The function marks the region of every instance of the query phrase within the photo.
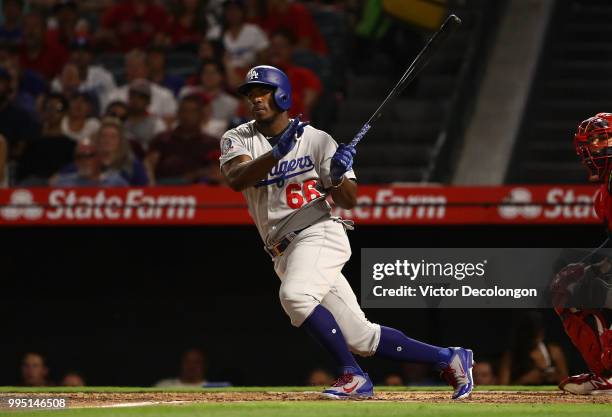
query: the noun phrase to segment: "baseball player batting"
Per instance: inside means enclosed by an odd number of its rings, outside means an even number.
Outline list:
[[[472,370],[473,355],[471,350],[457,347],[437,347],[411,339],[398,330],[372,323],[367,319],[341,270],[352,254],[346,231],[352,229],[352,222],[331,216],[330,200],[341,208],[350,209],[356,205],[357,185],[355,173],[352,169],[356,148],[345,144],[338,145],[330,135],[309,125],[298,117],[290,119],[287,112],[292,103],[291,86],[285,72],[270,66],[256,66],[249,71],[244,84],[239,87],[239,92],[246,96],[254,119],[226,132],[221,139],[221,169],[231,188],[242,192],[247,201],[249,210],[264,243],[265,250],[272,258],[275,270],[281,282],[279,293],[281,303],[293,326],[303,328],[329,352],[339,370],[338,380],[322,394],[335,399],[373,397],[373,385],[367,373],[362,370],[353,355],[369,356],[374,355],[398,361],[428,363],[438,365],[442,375],[454,388],[453,399],[462,399],[469,396],[473,388]]]
[[[612,330],[607,321],[605,315],[610,313],[612,306],[612,264],[609,258],[589,265],[585,262],[571,264],[562,269],[554,278],[551,287],[555,303],[555,310],[561,319],[566,333],[580,352],[591,372],[568,377],[558,385],[563,390],[574,394],[587,395],[612,394]],[[574,137],[575,149],[589,173],[589,180],[601,184],[594,198],[594,205],[597,216],[603,221],[609,235],[612,231],[612,113],[599,113],[581,122]],[[591,305],[604,305],[604,309],[584,309],[572,308],[572,297],[576,294],[584,293],[585,289],[599,298]],[[608,239],[602,246],[610,247]]]

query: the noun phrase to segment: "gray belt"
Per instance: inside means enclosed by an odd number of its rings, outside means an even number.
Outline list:
[[[264,249],[271,257],[273,259],[277,256],[281,255],[300,232],[306,229],[308,227],[289,233],[282,239],[278,242],[269,246],[264,246]]]
[[[283,254],[283,253],[289,245],[297,236],[300,232],[306,229],[311,226],[307,226],[307,227],[291,232],[286,235],[278,242],[274,244],[268,246],[264,246],[264,250],[270,255],[272,259]],[[350,220],[346,220],[339,217],[331,217],[330,219],[334,221],[342,224],[345,230],[354,230],[354,221]]]

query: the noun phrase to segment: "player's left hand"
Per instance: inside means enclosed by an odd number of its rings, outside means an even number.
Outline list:
[[[301,122],[300,120],[301,114],[294,118],[287,128],[281,135],[277,143],[272,150],[272,154],[276,160],[280,160],[292,150],[296,143],[297,139],[301,137],[304,131],[304,128],[311,122]]]
[[[354,147],[341,143],[331,159],[330,174],[333,183],[341,182],[340,181],[343,176],[347,171],[351,170],[353,164],[353,160],[356,153],[356,149]]]

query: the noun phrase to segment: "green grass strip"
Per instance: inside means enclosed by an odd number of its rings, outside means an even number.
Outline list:
[[[503,404],[498,405],[461,403],[450,404],[397,403],[344,401],[314,402],[260,402],[224,404],[218,403],[103,409],[81,409],[49,410],[18,412],[0,412],[0,416],[15,416],[24,415],[35,417],[131,417],[135,416],[152,417],[185,417],[189,416],[224,417],[283,417],[287,416],[298,417],[394,417],[407,416],[430,417],[594,417],[610,416],[611,406],[607,404]]]
[[[146,392],[258,392],[298,392],[317,391],[322,389],[322,387],[285,387],[281,386],[265,387],[235,387],[213,388],[166,388],[144,387],[32,387],[0,387],[0,392],[35,393],[89,392],[93,393],[116,392],[127,392],[131,393]],[[559,389],[555,386],[476,386],[475,391],[555,391]],[[452,389],[447,386],[402,387],[392,387],[376,386],[375,391],[399,392],[408,391],[448,391]]]

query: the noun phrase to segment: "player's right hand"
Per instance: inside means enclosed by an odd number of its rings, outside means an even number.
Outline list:
[[[277,144],[273,147],[272,152],[274,159],[280,160],[292,150],[295,145],[297,138],[302,136],[304,129],[310,122],[300,122],[301,114],[292,120],[288,127],[281,135]]]
[[[332,183],[336,183],[340,181],[346,172],[352,169],[354,157],[356,154],[356,150],[353,146],[341,143],[332,157],[330,165],[330,174],[332,181]]]

